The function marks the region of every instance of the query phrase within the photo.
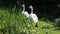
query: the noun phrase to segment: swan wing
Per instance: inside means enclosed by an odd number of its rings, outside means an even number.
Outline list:
[[[37,21],[38,19],[38,18],[36,14],[33,14],[33,16]]]
[[[29,13],[26,11],[25,11],[21,13],[23,14],[23,15],[27,17],[29,16]]]
[[[34,14],[30,14],[29,18],[34,22],[38,22],[38,18],[37,15]]]

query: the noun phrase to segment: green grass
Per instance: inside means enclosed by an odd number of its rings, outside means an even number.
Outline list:
[[[49,34],[59,34],[60,32],[60,30],[54,30],[55,28],[52,22],[49,22],[43,21],[40,19],[38,23],[38,28],[34,27],[36,25],[24,16],[21,14],[21,10],[19,11],[17,12],[19,13],[15,13],[13,10],[13,13],[8,13],[10,12],[6,9],[0,9],[0,34],[3,34],[3,32],[6,34],[26,34],[26,32],[27,31],[29,31],[29,34],[36,34],[37,31],[38,33],[39,34],[46,34],[47,31],[48,33]],[[45,26],[49,26],[49,29],[43,29],[41,28]],[[32,26],[30,27],[26,26],[29,24]],[[25,31],[23,30],[27,30]],[[31,23],[33,24],[30,24]]]

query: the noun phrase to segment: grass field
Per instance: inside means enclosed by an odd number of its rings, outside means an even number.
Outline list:
[[[38,31],[38,34],[60,34],[60,30],[54,30],[55,28],[52,22],[47,21],[43,21],[40,19],[39,18],[38,27],[37,28],[33,26],[36,25],[24,16],[21,14],[21,10],[16,13],[13,11],[10,13],[9,10],[5,9],[0,9],[0,34],[36,34]],[[47,28],[44,26],[49,26]],[[29,28],[28,25],[31,25]],[[31,23],[33,24],[30,24]]]

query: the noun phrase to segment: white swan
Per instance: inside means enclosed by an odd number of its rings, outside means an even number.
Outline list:
[[[31,14],[30,12],[29,19],[32,20],[35,24],[36,22],[36,27],[39,27],[37,25],[38,19],[37,15],[33,13],[33,6],[29,6],[30,10],[31,8]]]
[[[25,6],[26,5],[22,4],[23,10],[22,14],[28,18],[29,17],[29,13],[26,11],[25,10]]]

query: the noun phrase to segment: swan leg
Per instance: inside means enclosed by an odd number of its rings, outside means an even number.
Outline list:
[[[38,23],[36,23],[35,27],[38,27]]]

